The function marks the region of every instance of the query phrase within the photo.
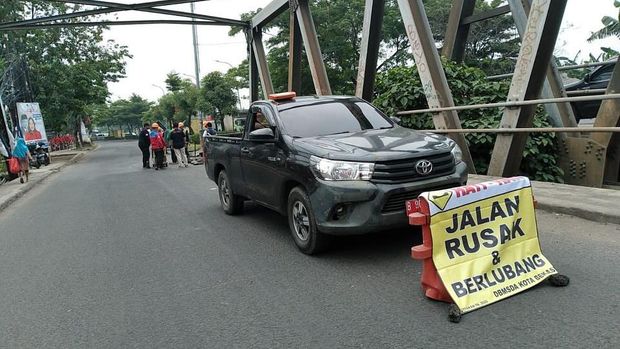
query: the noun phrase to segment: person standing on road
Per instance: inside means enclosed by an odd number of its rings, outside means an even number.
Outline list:
[[[208,137],[212,135],[216,135],[217,133],[213,127],[211,122],[205,121],[204,120],[203,125],[204,130],[201,139],[201,143],[203,154],[203,161],[206,161],[206,150],[208,139]]]
[[[186,143],[185,139],[185,135],[183,131],[179,126],[179,123],[174,123],[174,128],[170,135],[170,137],[173,149],[179,162],[179,168],[184,167],[188,167],[188,161],[185,152],[185,147]]]
[[[24,174],[26,178],[27,183],[29,179],[29,161],[32,157],[24,139],[18,136],[15,141],[15,145],[12,152],[12,156],[18,159],[20,165],[20,169],[19,173],[20,183],[24,183]]]
[[[185,127],[183,122],[179,122],[179,128],[182,130],[185,137],[185,153],[187,157],[187,158],[189,162],[190,156],[189,151],[190,139],[190,135],[189,128]]]
[[[148,128],[149,124],[145,122],[142,129],[139,134],[138,139],[138,145],[142,153],[142,158],[143,168],[151,168],[150,165],[150,136],[149,134],[150,132]]]
[[[150,142],[151,147],[154,152],[155,156],[155,171],[163,167],[166,145],[163,135],[157,123],[153,123],[151,129],[149,136]]]
[[[167,130],[164,126],[163,128],[162,126],[164,139],[168,145],[166,152],[167,152],[168,148],[170,151],[172,163],[175,164],[179,161],[178,160],[174,151],[172,147],[171,140],[170,136],[172,131],[169,127]]]
[[[204,137],[207,137],[211,135],[216,135],[217,133],[213,126],[211,122],[207,122],[206,125],[205,133],[208,134]]]

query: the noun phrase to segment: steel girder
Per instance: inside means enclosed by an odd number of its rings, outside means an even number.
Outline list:
[[[549,116],[549,120],[552,126],[561,127],[573,127],[577,125],[573,110],[570,103],[559,103],[555,104],[548,104],[544,106]],[[553,98],[566,97],[566,93],[563,87],[562,80],[555,63],[552,59],[546,73],[547,76],[544,85],[542,93],[543,98]],[[508,2],[519,34],[523,39],[526,28],[527,21],[531,5],[531,0],[508,0]],[[563,134],[558,134],[562,137],[566,136]]]
[[[449,107],[454,106],[454,102],[432,35],[422,0],[397,0],[412,50],[417,69],[428,104],[430,108]],[[433,114],[433,121],[437,129],[461,129],[460,120],[456,111],[444,111]],[[461,147],[463,154],[463,160],[467,163],[470,173],[475,173],[475,169],[467,143],[463,134],[456,133],[448,135]]]
[[[53,21],[65,20],[80,17],[85,17],[116,12],[135,10],[136,11],[148,12],[161,14],[203,20],[201,21],[194,21],[194,24],[211,25],[248,26],[248,22],[220,17],[163,9],[154,8],[157,7],[166,6],[201,1],[206,0],[164,0],[133,4],[125,4],[106,1],[92,0],[52,0],[50,1],[98,6],[102,6],[103,8],[63,14],[0,24],[0,31],[33,29],[72,26],[115,25],[148,24],[190,24],[186,21],[164,20],[122,21],[75,22],[48,23]]]
[[[150,8],[145,8],[138,10],[140,11],[189,18],[212,21],[222,23],[222,25],[239,26],[247,26],[249,23],[239,20],[220,17],[187,12],[164,9],[161,9],[152,7]],[[51,0],[58,2],[72,3],[95,6],[107,7],[122,10],[133,10],[135,5],[131,5],[107,1],[95,0]],[[192,2],[201,2],[207,0],[196,0]],[[163,4],[158,6],[164,6]]]
[[[548,67],[550,62],[562,19],[567,0],[533,0],[528,19],[510,88],[508,95],[508,101],[517,101],[537,99],[541,92]],[[528,134],[499,134],[496,139],[489,167],[488,174],[498,176],[509,176],[517,173],[521,162]],[[500,128],[514,128],[531,127],[536,106],[525,106],[525,107],[505,109],[500,124]]]
[[[373,96],[379,50],[381,41],[381,34],[385,5],[385,0],[366,0],[365,5],[364,18],[361,43],[356,86],[356,96],[371,102]]]
[[[445,36],[444,37],[444,44],[442,50],[442,55],[456,62],[462,62],[470,27],[470,24],[462,24],[464,19],[472,15],[475,7],[476,0],[453,0],[450,12]]]
[[[267,98],[269,95],[274,93],[273,85],[270,74],[267,60],[262,40],[262,32],[259,30],[254,30],[252,34],[252,48],[254,55],[255,61],[258,69],[258,73],[260,80],[264,98]]]
[[[297,2],[295,12],[299,25],[313,81],[317,95],[329,95],[332,93],[319,43],[313,19],[309,7],[308,0],[296,0]]]
[[[301,92],[301,72],[302,50],[302,43],[301,30],[299,26],[299,22],[294,12],[290,12],[289,26],[289,54],[288,77],[288,90],[293,91],[300,95]]]

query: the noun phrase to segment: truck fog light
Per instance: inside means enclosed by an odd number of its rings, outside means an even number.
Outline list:
[[[346,214],[347,210],[347,204],[341,203],[336,205],[335,205],[332,211],[332,218],[335,220],[337,220],[341,218]]]

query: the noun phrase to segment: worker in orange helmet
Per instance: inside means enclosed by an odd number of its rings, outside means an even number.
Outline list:
[[[163,168],[166,145],[163,135],[158,123],[153,123],[151,126],[151,131],[149,136],[150,140],[151,149],[152,149],[155,155],[155,170],[160,170],[158,169]]]

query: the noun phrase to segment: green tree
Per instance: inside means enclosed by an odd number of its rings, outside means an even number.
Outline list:
[[[179,91],[184,88],[185,84],[186,86],[186,81],[182,78],[180,77],[178,73],[172,72],[168,73],[165,81],[167,90],[171,92],[174,92]]]
[[[201,94],[200,90],[193,84],[189,80],[185,80],[185,83],[182,89],[173,93],[175,108],[174,121],[182,121],[189,126],[192,117],[196,116],[198,111],[200,109],[200,100]]]
[[[470,27],[470,31],[465,49],[464,62],[468,66],[480,68],[488,75],[493,75],[511,72],[514,68],[514,63],[518,56],[521,41],[515,26],[514,20],[510,14],[508,14],[473,23]],[[489,2],[485,1],[476,1],[476,12],[488,11],[497,8],[505,3],[501,0],[493,0]]]
[[[169,92],[160,98],[157,104],[152,106],[143,116],[143,120],[151,122],[158,121],[165,123],[169,127],[175,122],[184,121],[191,128],[191,118],[197,115],[198,110],[208,109],[208,105],[203,101],[201,89],[197,88],[190,80],[181,78],[177,73],[172,72],[167,75],[165,82]]]
[[[140,128],[144,114],[150,110],[152,103],[135,94],[133,94],[128,100],[122,99],[115,101],[110,104],[110,117],[114,122],[117,125],[121,126],[121,128],[125,127],[128,132],[132,132],[137,129]]]
[[[104,104],[109,94],[107,83],[117,81],[124,76],[125,59],[130,57],[127,48],[111,41],[103,42],[104,27],[67,27],[61,28],[21,31],[11,31],[0,37],[0,56],[7,61],[13,61],[21,56],[26,58],[30,79],[29,84],[32,90],[34,100],[40,103],[48,128],[58,131],[79,133],[80,122],[89,112],[93,104]],[[81,7],[77,5],[66,5],[58,2],[38,1],[6,0],[0,3],[0,23],[78,11]],[[80,19],[69,19],[69,23]]]
[[[333,94],[353,94],[357,80],[357,72],[363,23],[364,0],[313,0],[310,5]],[[512,18],[508,16],[501,16],[473,25],[466,49],[466,60],[470,65],[484,67],[488,74],[504,73],[510,70],[519,50],[519,40]],[[409,66],[413,64],[409,43],[396,0],[386,0],[379,60],[377,70],[382,71],[398,66]],[[269,51],[267,57],[275,91],[283,91],[287,90],[288,70],[289,27],[289,14],[285,12],[270,22],[264,29],[269,35],[264,36]],[[450,9],[449,3],[444,0],[424,0],[425,8],[435,40],[439,47],[443,40]],[[301,94],[315,94],[314,88],[306,56],[303,54]],[[485,1],[476,1],[477,12],[495,8],[503,4],[500,0],[494,0],[489,3]],[[241,15],[241,19],[250,19],[258,10]],[[238,33],[240,29],[236,28],[229,31],[230,36]]]
[[[591,34],[591,35],[588,39],[588,43],[596,40],[605,38],[613,36],[620,38],[620,10],[617,18],[609,16],[604,16],[601,20],[603,27],[599,30]],[[620,0],[614,0],[614,6],[620,9]]]
[[[202,111],[215,116],[219,119],[226,115],[234,114],[236,111],[236,107],[237,97],[233,91],[235,88],[235,84],[234,80],[217,71],[207,74],[201,81],[200,99],[199,104]]]
[[[115,126],[114,121],[111,116],[110,109],[110,105],[103,103],[105,104],[94,104],[89,107],[89,114],[92,118],[92,123],[94,127],[93,128],[101,127],[105,127],[110,131],[111,127]]]
[[[422,86],[415,67],[397,67],[381,73],[377,79],[377,93],[374,104],[390,115],[395,115],[398,110],[428,109]],[[456,105],[492,103],[505,101],[509,86],[509,81],[489,82],[481,69],[444,61],[443,63],[449,85]],[[528,138],[521,167],[521,171],[533,179],[546,181],[561,182],[563,174],[557,162],[556,134],[535,133]],[[486,173],[495,140],[495,134],[475,133],[466,136],[475,165],[478,173]],[[458,112],[464,129],[498,128],[503,113],[498,109],[476,109]],[[415,129],[434,129],[431,114],[417,114],[402,117],[401,125]],[[541,106],[537,111],[534,122],[534,127],[549,127],[545,110]]]
[[[135,93],[128,99],[120,99],[108,104],[98,105],[92,106],[90,110],[93,116],[93,122],[98,126],[106,126],[109,128],[116,128],[124,130],[129,133],[133,132],[141,127],[143,118],[151,109],[153,104]]]
[[[170,93],[163,96],[158,100],[157,104],[151,107],[143,116],[143,121],[151,123],[158,121],[169,125],[173,122],[176,109],[176,102],[173,94]]]

